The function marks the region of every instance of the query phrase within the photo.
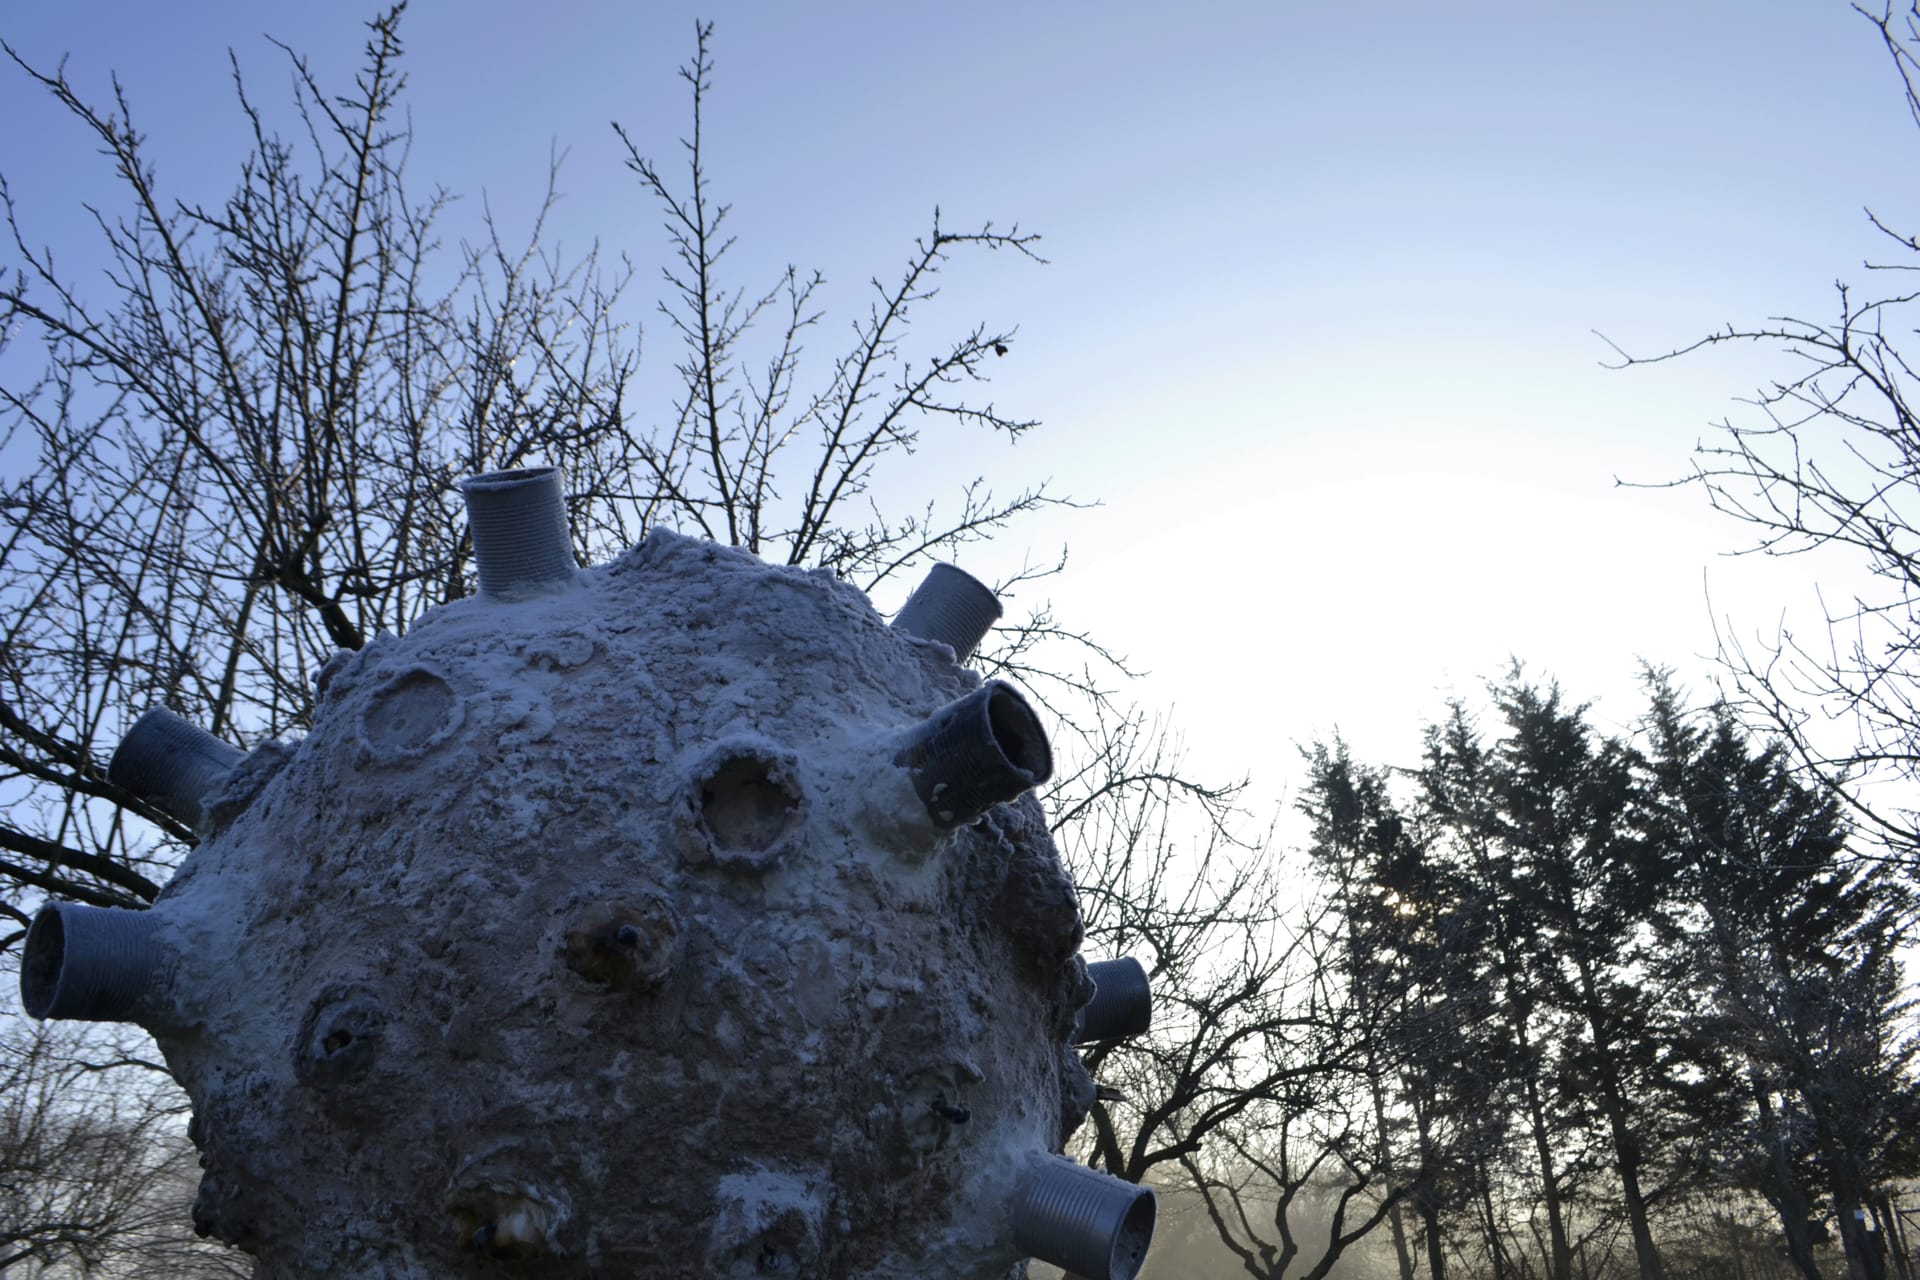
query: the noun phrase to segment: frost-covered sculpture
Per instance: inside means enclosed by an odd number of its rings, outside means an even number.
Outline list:
[[[990,591],[943,566],[888,628],[860,592],[825,573],[771,567],[742,552],[660,531],[609,565],[580,571],[572,560],[557,473],[549,469],[477,476],[466,488],[482,591],[325,665],[310,735],[244,755],[164,710],[141,719],[114,757],[112,776],[199,830],[201,841],[148,912],[49,904],[35,920],[23,959],[22,996],[35,1016],[132,1020],[150,1029],[191,1099],[204,1173],[195,1225],[256,1255],[258,1277],[1005,1277],[1032,1254],[1087,1277],[1132,1277],[1152,1232],[1153,1195],[1057,1155],[1095,1095],[1073,1045],[1144,1028],[1145,977],[1132,961],[1083,965],[1078,907],[1030,788],[1052,769],[1041,723],[1018,691],[959,666],[999,611]]]

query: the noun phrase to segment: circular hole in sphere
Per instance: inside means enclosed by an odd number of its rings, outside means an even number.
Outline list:
[[[741,855],[753,861],[773,850],[797,819],[800,803],[798,791],[766,760],[752,756],[735,756],[725,759],[700,787],[700,819],[718,856]]]
[[[672,972],[680,951],[681,922],[672,905],[663,895],[645,892],[629,900],[594,905],[579,915],[565,936],[564,953],[568,967],[591,982],[619,990],[644,990],[660,985]]]
[[[378,1056],[387,1016],[371,993],[359,988],[335,988],[323,993],[310,1010],[298,1044],[296,1073],[308,1083],[325,1090],[365,1075]]]
[[[418,755],[445,739],[457,725],[459,710],[455,693],[442,675],[424,668],[416,668],[400,673],[374,694],[363,716],[363,734],[368,745],[378,756],[395,757]]]

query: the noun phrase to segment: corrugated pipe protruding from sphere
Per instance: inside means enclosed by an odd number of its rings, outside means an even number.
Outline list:
[[[1075,1042],[1082,1044],[1132,1037],[1146,1032],[1151,1024],[1151,989],[1146,971],[1137,959],[1126,957],[1088,964],[1087,971],[1096,988],[1093,999],[1076,1013]]]
[[[143,714],[126,733],[108,765],[108,780],[146,800],[187,826],[198,828],[203,817],[206,798],[220,786],[244,757],[244,752],[167,709],[159,706]]]
[[[936,563],[890,624],[903,633],[945,644],[953,650],[957,662],[965,662],[1001,615],[1003,608],[993,591],[977,579],[949,563]]]
[[[908,769],[915,790],[936,828],[948,829],[970,824],[994,804],[1012,800],[1052,776],[1052,757],[1047,738],[1034,711],[1013,686],[996,679],[942,708],[912,730],[893,760]]]
[[[1014,1205],[1013,1224],[1016,1248],[1086,1280],[1133,1280],[1144,1262],[1153,1234],[1158,1203],[1151,1187],[1130,1183],[1055,1155],[1037,1163],[1021,1182]]]
[[[20,987],[24,1007],[31,1017],[99,1021],[127,1021],[149,1024],[166,987],[164,971],[170,967],[171,954],[158,935],[159,919],[152,911],[105,908],[56,901],[41,908],[31,923],[21,958]]]
[[[552,466],[484,473],[467,478],[460,486],[467,508],[481,593],[491,597],[511,596],[530,588],[568,580],[578,568],[571,542],[560,469]]]

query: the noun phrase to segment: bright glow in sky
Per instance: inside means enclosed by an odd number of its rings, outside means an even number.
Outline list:
[[[1518,655],[1616,726],[1638,715],[1637,660],[1671,664],[1704,690],[1714,636],[1707,602],[1748,636],[1813,603],[1810,564],[1720,559],[1744,536],[1695,493],[1621,490],[1614,477],[1653,481],[1685,473],[1694,441],[1782,362],[1758,351],[1612,373],[1595,329],[1639,352],[1679,344],[1728,321],[1832,312],[1831,284],[1876,250],[1863,205],[1908,222],[1916,135],[1876,32],[1841,1],[1386,4],[1057,4],[701,6],[556,0],[537,16],[500,0],[418,0],[405,19],[417,177],[475,197],[451,223],[470,231],[482,191],[510,225],[523,225],[553,147],[567,148],[561,234],[631,253],[647,286],[665,257],[656,214],[624,170],[608,122],[617,118],[656,159],[673,160],[687,113],[675,68],[690,55],[696,14],[718,18],[708,139],[717,195],[734,203],[739,280],[764,287],[787,262],[826,271],[834,323],[852,319],[869,275],[892,276],[938,203],[952,226],[992,219],[1043,233],[1045,268],[1004,256],[958,263],[927,329],[1018,323],[1021,341],[994,369],[996,403],[1046,425],[1015,449],[971,438],[928,443],[925,466],[1011,488],[1045,477],[1103,507],[1017,528],[967,566],[985,577],[1070,543],[1070,572],[1048,589],[1059,610],[1153,670],[1142,697],[1173,705],[1200,762],[1253,775],[1274,799],[1297,773],[1292,744],[1341,727],[1363,758],[1411,764],[1421,725]],[[224,58],[232,46],[263,103],[278,105],[286,74],[264,31],[306,52],[334,84],[357,63],[364,10],[280,1],[174,6],[102,0],[11,7],[0,31],[30,61],[55,62],[96,99],[117,69],[172,194],[218,201],[246,150]],[[0,162],[34,235],[79,253],[83,201],[111,188],[90,143],[21,75],[0,75]],[[649,335],[655,378],[672,359],[659,325]]]

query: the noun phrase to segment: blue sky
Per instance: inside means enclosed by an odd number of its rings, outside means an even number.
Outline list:
[[[1365,756],[1408,763],[1447,691],[1472,692],[1516,653],[1619,723],[1637,714],[1636,659],[1671,663],[1704,688],[1713,640],[1707,599],[1745,635],[1809,608],[1815,576],[1844,591],[1842,566],[1725,560],[1743,536],[1694,493],[1620,490],[1615,476],[1654,481],[1685,472],[1691,446],[1781,361],[1756,350],[1616,373],[1595,330],[1642,352],[1681,343],[1726,322],[1832,310],[1831,284],[1876,250],[1863,205],[1902,219],[1911,208],[1915,132],[1874,29],[1837,0],[1571,3],[1092,5],[734,5],[551,3],[536,17],[506,3],[417,0],[405,18],[416,174],[469,196],[448,225],[472,227],[481,192],[509,225],[528,216],[554,146],[567,149],[560,235],[632,254],[646,286],[665,258],[656,215],[622,167],[610,119],[667,162],[685,126],[684,62],[697,16],[718,20],[708,139],[717,195],[733,202],[740,282],[764,285],[788,262],[826,272],[831,324],[852,318],[869,275],[891,276],[938,203],[949,223],[1014,222],[1043,234],[1044,268],[1003,255],[956,264],[929,329],[1018,323],[1020,343],[994,370],[996,402],[1046,425],[1015,449],[972,437],[929,442],[916,472],[943,483],[983,471],[1007,488],[1044,477],[1101,508],[1019,528],[968,566],[985,575],[1070,544],[1070,571],[1049,589],[1058,607],[1153,670],[1142,696],[1172,705],[1203,764],[1252,770],[1274,797],[1295,771],[1291,743],[1341,727]],[[263,104],[284,99],[275,33],[335,81],[356,64],[369,8],[271,3],[102,3],[10,6],[0,36],[99,97],[116,69],[153,144],[163,188],[187,199],[220,199],[244,150],[225,60],[233,47]],[[86,140],[20,75],[0,75],[0,160],[32,233],[84,262],[80,202],[111,190]],[[648,340],[656,373],[670,358],[658,326]]]

